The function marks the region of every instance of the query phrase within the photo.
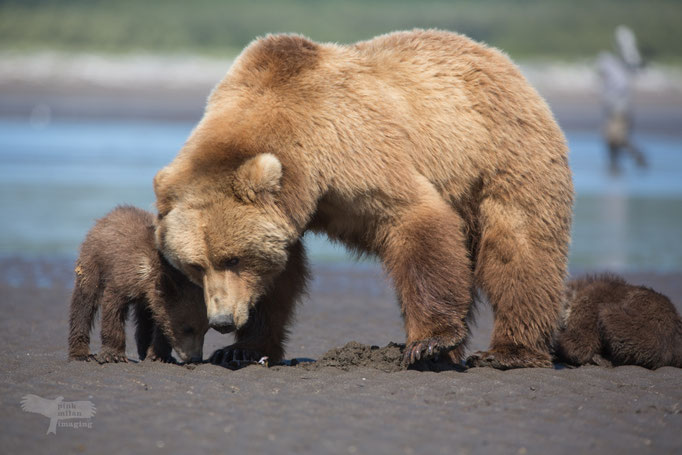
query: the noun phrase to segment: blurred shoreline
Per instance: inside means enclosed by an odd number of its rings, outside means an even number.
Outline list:
[[[93,119],[197,122],[201,118],[206,98],[215,84],[222,79],[233,60],[187,55],[130,54],[126,55],[71,54],[56,52],[41,52],[25,54],[4,51],[0,53],[0,116],[16,118]],[[521,70],[548,102],[564,130],[597,130],[602,120],[597,81],[591,61],[578,63],[542,62],[520,62]],[[682,67],[652,65],[644,70],[636,80],[635,101],[636,128],[642,132],[682,135]]]

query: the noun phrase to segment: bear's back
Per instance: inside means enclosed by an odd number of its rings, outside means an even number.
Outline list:
[[[88,274],[97,271],[100,276],[100,280],[122,289],[127,289],[126,294],[139,294],[151,282],[155,281],[160,271],[159,257],[154,242],[154,218],[152,214],[132,206],[118,206],[96,222],[81,246],[79,261],[82,273]]]
[[[543,166],[550,160],[566,161],[567,151],[565,140],[546,103],[527,81],[513,62],[502,52],[456,33],[436,30],[414,30],[391,33],[351,45],[316,43],[298,35],[269,35],[254,41],[239,56],[225,78],[213,91],[207,110],[221,111],[227,106],[239,112],[239,116],[232,116],[233,131],[245,129],[253,136],[256,129],[262,137],[272,131],[272,143],[287,137],[292,144],[310,142],[312,148],[326,147],[328,155],[336,152],[329,147],[335,142],[343,146],[337,152],[346,154],[347,149],[371,144],[382,153],[403,153],[422,174],[434,181],[428,170],[444,166],[465,171],[477,172],[491,162],[498,168],[514,169],[519,157],[530,156],[534,158],[522,161],[522,166]],[[567,164],[555,180],[568,180]],[[386,141],[385,148],[378,141]]]

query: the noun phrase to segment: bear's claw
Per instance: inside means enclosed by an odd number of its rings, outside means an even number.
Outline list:
[[[93,358],[100,364],[111,363],[128,363],[128,360],[125,354],[118,354],[105,352],[98,354]]]
[[[69,360],[90,362],[94,360],[94,361],[98,360],[94,354],[85,354],[83,355],[77,355],[71,356]]]
[[[424,340],[411,343],[406,346],[403,356],[403,363],[408,365],[413,364],[423,358],[424,360],[431,359],[438,362],[441,348],[437,339],[431,339],[427,340]]]
[[[240,367],[252,363],[257,363],[263,356],[260,352],[251,349],[238,347],[233,345],[217,350],[210,356],[209,361],[212,364],[227,367]]]

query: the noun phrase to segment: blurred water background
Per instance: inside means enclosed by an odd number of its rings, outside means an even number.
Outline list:
[[[93,221],[119,204],[126,203],[154,211],[152,178],[159,169],[172,160],[193,127],[192,123],[97,121],[59,121],[37,126],[26,120],[2,119],[0,125],[0,254],[29,257],[58,255],[72,257]],[[601,138],[597,132],[575,132],[567,131],[571,152],[571,165],[577,194],[570,265],[583,269],[604,268],[621,269],[682,270],[682,248],[680,236],[682,223],[682,142],[677,138],[664,135],[641,134],[636,138],[647,152],[649,167],[643,171],[627,164],[620,175],[610,176]],[[335,262],[355,261],[341,247],[330,244],[323,237],[309,236],[307,240],[310,256],[314,261]]]
[[[549,102],[568,138],[577,195],[570,266],[579,270],[682,271],[682,52],[681,3],[673,0],[627,1],[627,9],[617,0],[564,2],[556,0],[514,0],[515,8],[501,0],[483,2],[349,1],[341,5],[330,1],[237,2],[208,0],[188,1],[111,2],[64,0],[60,1],[0,2],[0,257],[75,259],[80,242],[95,220],[122,202],[153,210],[152,177],[173,158],[200,117],[202,105],[212,85],[222,77],[238,50],[258,35],[268,32],[301,32],[314,39],[350,42],[397,29],[438,27],[462,32],[508,51]],[[621,175],[610,175],[600,128],[601,116],[593,63],[598,51],[611,48],[613,27],[627,22],[636,33],[642,52],[649,63],[636,82],[635,99],[636,124],[635,139],[647,156],[649,167],[641,170],[625,159]],[[358,264],[341,246],[331,244],[321,237],[306,236],[310,257],[315,263]]]

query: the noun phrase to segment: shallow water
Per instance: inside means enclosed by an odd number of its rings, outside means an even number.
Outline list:
[[[0,255],[29,257],[57,255],[75,257],[78,246],[95,219],[105,214],[117,204],[126,203],[153,210],[152,179],[157,170],[172,160],[194,126],[186,123],[56,122],[44,125],[17,120],[0,119],[0,250]],[[577,194],[570,265],[578,269],[608,268],[618,270],[682,270],[682,244],[680,240],[682,221],[682,141],[677,137],[643,135],[636,138],[649,159],[649,168],[642,172],[625,160],[624,172],[616,177],[608,175],[604,150],[597,133],[568,132],[571,151],[571,162]],[[308,236],[306,240],[312,261],[346,263],[355,261],[342,247],[333,245],[321,237]]]

